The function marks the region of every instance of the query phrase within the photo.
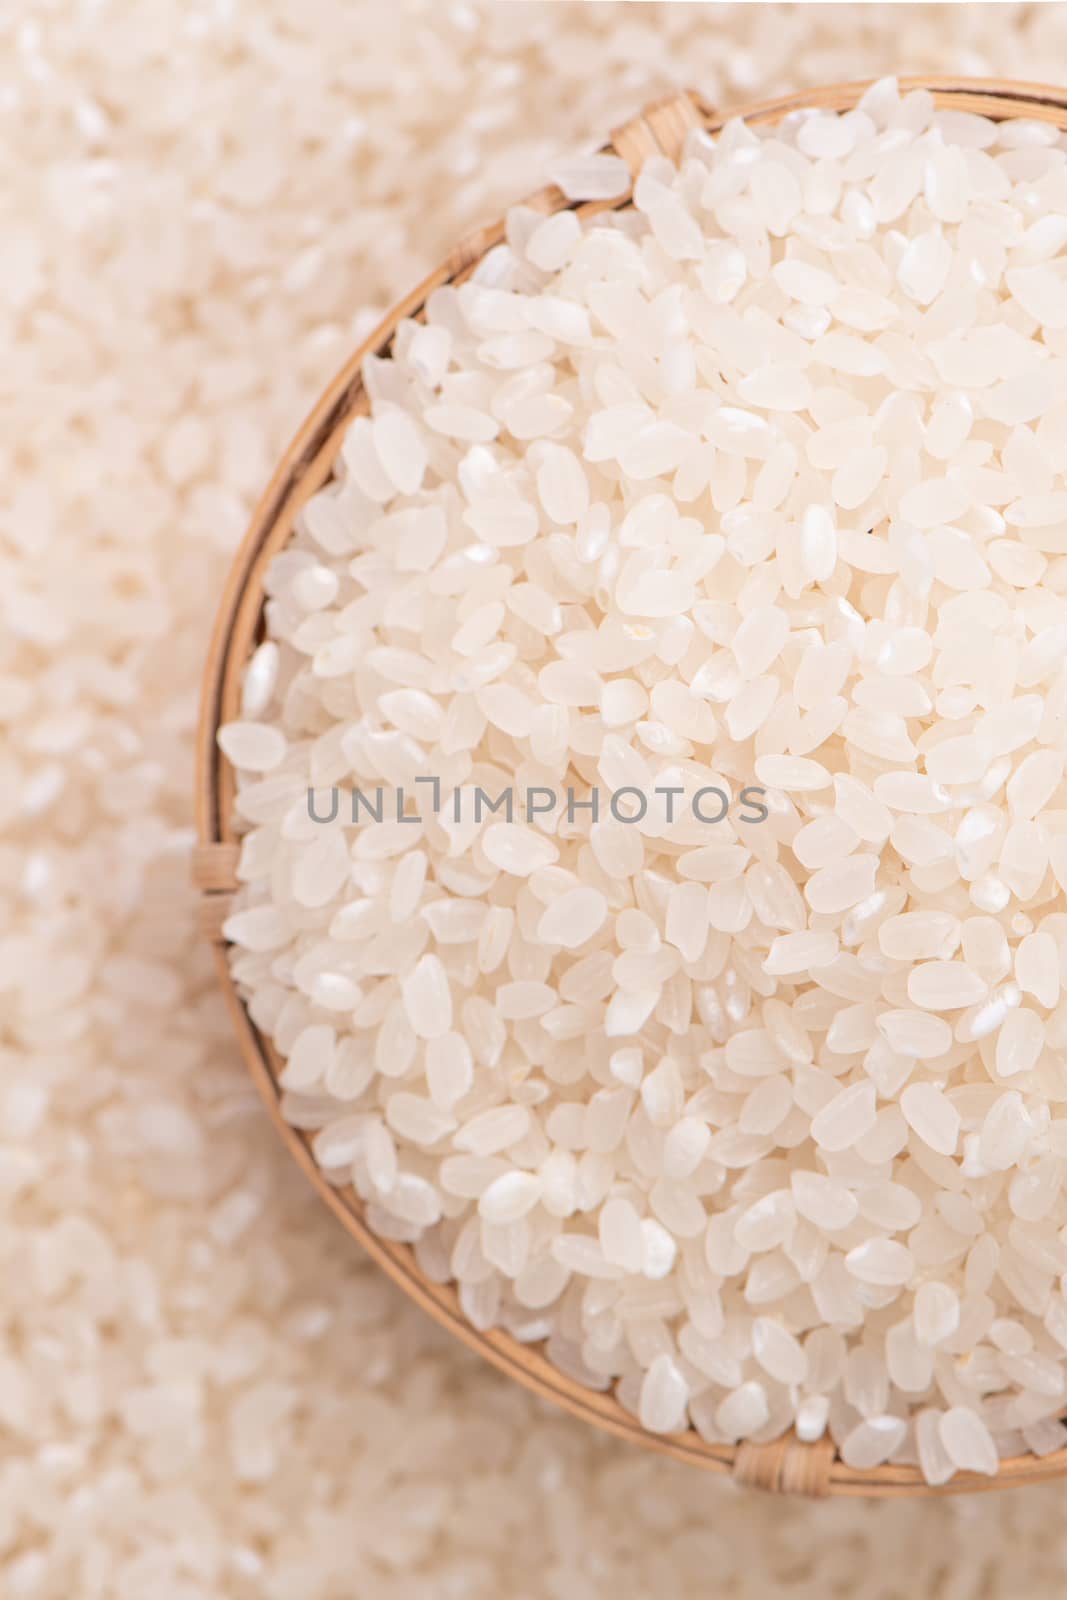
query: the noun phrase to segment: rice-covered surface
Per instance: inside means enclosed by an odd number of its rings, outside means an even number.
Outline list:
[[[6,1600],[480,1600],[722,1595],[1007,1597],[1059,1595],[1065,1560],[1057,1486],[1001,1497],[879,1505],[771,1502],[600,1437],[533,1401],[439,1332],[352,1249],[278,1148],[240,1064],[186,887],[192,735],[211,608],[252,502],[304,410],[396,294],[437,262],[461,233],[536,186],[559,153],[676,84],[692,83],[720,103],[899,67],[1058,79],[1067,71],[1067,27],[1061,7],[881,7],[168,5],[17,7],[3,18],[6,231],[0,290],[7,321],[2,699],[6,731],[0,1136],[5,1284],[0,1380],[0,1587]]]

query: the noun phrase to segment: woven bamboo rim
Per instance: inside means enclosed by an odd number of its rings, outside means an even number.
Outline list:
[[[217,728],[237,715],[242,671],[262,632],[264,568],[288,539],[298,510],[329,479],[347,424],[368,405],[360,373],[366,356],[385,353],[400,321],[419,315],[429,295],[440,286],[465,280],[478,260],[505,237],[503,220],[466,236],[439,267],[395,306],[334,379],[288,448],[258,506],[225,583],[206,661],[197,739],[196,807],[199,844],[193,852],[192,879],[200,894],[201,932],[214,943],[215,961],[244,1059],[283,1140],[325,1204],[366,1251],[411,1298],[453,1334],[527,1389],[616,1436],[747,1485],[817,1498],[833,1495],[896,1498],[978,1491],[1048,1480],[1067,1472],[1067,1447],[1042,1458],[1027,1454],[1003,1460],[995,1478],[965,1471],[940,1488],[927,1485],[917,1467],[892,1465],[857,1471],[841,1461],[828,1437],[815,1444],[801,1443],[791,1432],[773,1442],[730,1447],[706,1443],[693,1429],[669,1436],[648,1434],[610,1392],[594,1392],[562,1374],[547,1360],[540,1346],[524,1345],[502,1330],[479,1332],[463,1316],[454,1286],[433,1283],[419,1270],[410,1247],[378,1238],[367,1226],[361,1201],[352,1188],[327,1184],[314,1160],[307,1135],[287,1125],[279,1112],[277,1080],[283,1063],[270,1042],[254,1025],[232,982],[222,930],[237,884],[238,845],[232,821],[234,774],[216,745]],[[999,120],[1019,115],[1067,129],[1067,91],[1024,82],[932,77],[902,78],[901,88],[930,90],[939,109],[957,109]],[[716,132],[728,119],[690,91],[654,103],[613,133],[603,151],[622,156],[634,176],[649,155],[677,157],[691,128]],[[755,125],[772,124],[796,109],[813,106],[842,111],[855,105],[870,82],[836,85],[771,100],[731,113]],[[629,205],[630,197],[574,205],[550,185],[522,202],[546,214],[572,208],[581,217]]]

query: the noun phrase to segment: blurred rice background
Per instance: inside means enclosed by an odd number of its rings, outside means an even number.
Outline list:
[[[836,79],[927,71],[1067,81],[1065,5],[726,5],[240,0],[11,0],[0,17],[0,314],[4,327],[0,382],[0,1264],[0,1592],[5,1600],[710,1600],[915,1600],[1033,1600],[1062,1595],[1067,1566],[1061,1490],[900,1505],[776,1503],[616,1445],[537,1405],[449,1342],[367,1265],[304,1190],[246,1084],[185,889],[199,671],[217,591],[253,500],[301,415],[359,337],[466,229],[539,184],[549,154],[589,142],[672,85],[693,85],[722,106]]]

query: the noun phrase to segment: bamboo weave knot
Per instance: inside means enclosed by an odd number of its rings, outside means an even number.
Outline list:
[[[834,1451],[832,1442],[825,1437],[813,1443],[801,1442],[792,1431],[767,1444],[740,1443],[736,1451],[732,1474],[735,1481],[748,1487],[759,1488],[774,1493],[794,1494],[812,1498],[823,1498],[829,1495]]]
[[[688,133],[693,129],[703,127],[705,120],[697,106],[695,95],[689,91],[667,96],[647,107],[639,114],[612,132],[611,144],[630,169],[632,178],[636,179],[645,161],[651,156],[664,155],[676,163],[679,159]]]
[[[236,869],[239,856],[239,848],[236,844],[216,843],[199,844],[192,850],[190,872],[193,887],[200,892],[199,925],[202,936],[216,943],[224,942],[222,928],[232,909],[233,895],[237,887]]]

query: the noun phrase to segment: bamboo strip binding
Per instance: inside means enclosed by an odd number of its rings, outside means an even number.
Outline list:
[[[324,1182],[304,1135],[285,1124],[278,1109],[277,1080],[282,1064],[271,1043],[253,1024],[230,976],[223,927],[236,889],[239,849],[232,824],[233,774],[216,746],[217,729],[237,714],[241,675],[262,623],[264,567],[286,541],[300,507],[327,481],[348,421],[367,406],[360,375],[365,356],[385,353],[400,320],[418,315],[431,292],[444,283],[464,280],[480,257],[504,238],[503,222],[468,234],[441,266],[393,309],[329,387],[298,434],[257,507],[224,589],[206,662],[197,741],[197,818],[200,843],[193,852],[192,878],[201,898],[201,930],[215,945],[216,964],[243,1055],[280,1134],[326,1205],[373,1258],[414,1300],[459,1338],[527,1388],[615,1435],[713,1472],[731,1474],[737,1483],[783,1494],[901,1497],[949,1494],[1042,1481],[1067,1473],[1067,1448],[1041,1459],[1028,1454],[1003,1461],[995,1479],[964,1472],[939,1489],[927,1485],[916,1467],[889,1465],[866,1471],[847,1467],[827,1437],[813,1444],[800,1442],[792,1431],[777,1440],[731,1447],[708,1444],[693,1431],[671,1436],[648,1435],[612,1395],[587,1390],[552,1367],[539,1347],[525,1346],[499,1330],[480,1334],[465,1320],[453,1286],[432,1283],[419,1271],[409,1247],[380,1239],[366,1226],[361,1202],[351,1188],[338,1189]],[[928,88],[937,104],[997,119],[1022,115],[1067,129],[1067,93],[1037,84],[957,78],[904,78],[902,88]],[[725,119],[690,91],[660,99],[614,131],[606,151],[622,156],[634,178],[649,155],[661,154],[677,160],[691,129],[719,130]],[[776,122],[793,110],[811,106],[847,111],[870,85],[859,81],[768,101],[735,113],[756,125]],[[547,186],[523,203],[546,213],[569,207],[560,190]],[[572,207],[580,216],[628,205],[626,197]]]

